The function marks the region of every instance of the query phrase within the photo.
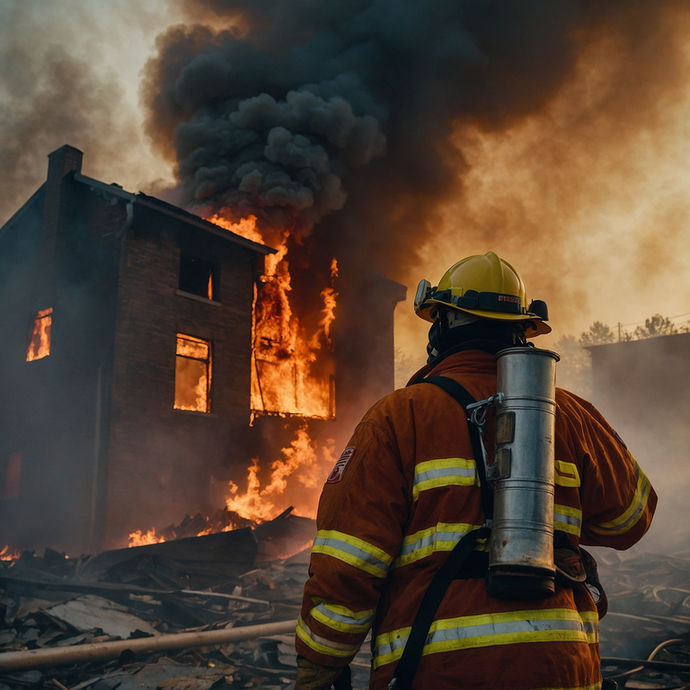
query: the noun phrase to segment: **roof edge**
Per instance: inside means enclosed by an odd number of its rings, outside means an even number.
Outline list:
[[[218,236],[239,245],[265,255],[274,254],[277,250],[267,245],[261,244],[245,238],[178,207],[141,192],[134,194],[125,191],[119,187],[107,184],[76,172],[73,179],[92,188],[136,204],[170,216]]]
[[[24,214],[45,189],[46,183],[44,182],[18,210],[10,217],[0,229],[0,236],[24,215]]]

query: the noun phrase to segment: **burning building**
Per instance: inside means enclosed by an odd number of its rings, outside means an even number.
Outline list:
[[[338,417],[348,425],[372,400],[393,386],[392,320],[395,303],[404,297],[404,287],[382,279],[376,287],[384,298],[365,321],[376,325],[376,336],[332,337],[335,263],[331,264],[310,340],[302,345],[285,296],[290,276],[281,275],[280,252],[231,230],[251,235],[244,226],[221,227],[166,202],[86,177],[81,172],[82,152],[66,145],[49,155],[48,179],[0,231],[0,319],[3,345],[0,370],[0,539],[28,549],[45,544],[72,550],[117,545],[135,528],[170,525],[192,509],[211,512],[224,504],[230,479],[241,496],[252,456],[271,464],[285,445],[295,453],[304,417],[315,417],[314,438],[343,438],[335,421],[335,372],[340,350],[349,357],[359,342],[376,356],[381,369],[374,378],[354,367],[338,386]],[[299,347],[307,347],[306,365],[294,359]],[[266,329],[286,324],[287,331],[271,335]],[[356,298],[343,289],[345,309]],[[309,376],[318,383],[316,392],[308,390]],[[319,486],[322,479],[314,469],[313,485]],[[272,379],[287,384],[281,393]]]

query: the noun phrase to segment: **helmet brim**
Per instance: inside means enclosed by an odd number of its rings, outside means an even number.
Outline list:
[[[436,319],[430,315],[434,309],[433,305],[437,304],[445,308],[460,311],[481,318],[498,321],[521,322],[530,322],[534,324],[535,328],[531,328],[525,333],[526,337],[534,337],[550,333],[552,329],[541,317],[523,314],[513,314],[491,311],[474,310],[450,305],[448,303],[429,298],[416,313],[421,318],[431,323]]]

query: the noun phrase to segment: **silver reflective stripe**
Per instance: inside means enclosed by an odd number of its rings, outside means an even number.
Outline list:
[[[558,522],[563,523],[574,526],[578,529],[578,534],[581,529],[581,521],[578,517],[564,514],[558,512],[554,512],[554,522]]]
[[[380,577],[386,577],[392,559],[384,551],[357,538],[334,531],[319,531],[312,547],[312,553],[320,553],[334,557]],[[387,557],[391,560],[386,562],[369,551],[357,545],[365,546]]]
[[[400,548],[399,556],[405,556],[422,549],[426,547],[431,547],[440,542],[452,542],[456,543],[466,535],[470,531],[475,527],[467,524],[467,531],[439,531],[425,536],[410,544],[405,544]]]
[[[375,613],[373,611],[365,616],[359,617],[349,616],[333,610],[333,607],[328,606],[323,603],[319,603],[311,612],[314,616],[314,610],[318,611],[322,616],[335,622],[343,624],[347,626],[363,626],[368,628],[374,620]]]
[[[543,631],[565,630],[586,633],[583,622],[574,620],[562,620],[538,620],[498,622],[472,626],[463,626],[432,631],[426,638],[425,647],[440,642],[509,634],[528,634]],[[376,648],[375,656],[381,656],[404,648],[409,636],[404,636],[387,644],[383,644]],[[592,624],[596,630],[596,624]]]
[[[448,468],[432,469],[421,472],[415,475],[414,486],[416,486],[424,482],[435,479],[457,476],[474,480],[476,476],[475,468],[451,467],[453,468]]]

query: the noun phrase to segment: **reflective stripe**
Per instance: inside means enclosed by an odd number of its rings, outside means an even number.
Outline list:
[[[509,644],[539,642],[577,642],[593,644],[598,641],[598,618],[596,612],[580,612],[570,609],[546,609],[487,614],[437,620],[432,624],[423,649],[422,655],[465,649]],[[397,660],[401,657],[411,631],[409,627],[376,636],[373,665],[374,669]]]
[[[413,487],[413,499],[417,500],[420,492],[429,489],[453,485],[464,486],[479,485],[474,459],[448,458],[446,459],[437,459],[423,462],[416,465]]]
[[[635,461],[637,480],[636,491],[629,506],[623,514],[617,518],[611,521],[602,523],[588,525],[593,532],[604,535],[613,536],[623,534],[631,529],[638,521],[641,517],[647,504],[651,488],[651,484],[644,473]]]
[[[439,523],[433,527],[419,531],[404,538],[399,554],[393,562],[391,568],[397,568],[409,564],[436,552],[451,551],[462,537],[471,531],[482,526],[465,523]],[[488,551],[488,540],[484,539],[474,549]]]
[[[355,612],[344,606],[322,602],[310,610],[311,616],[316,620],[335,630],[346,633],[366,633],[370,628],[374,618],[374,610],[367,610],[359,612]]]
[[[386,576],[393,558],[383,550],[365,541],[350,535],[332,530],[319,530],[312,548],[312,554],[322,554],[331,556],[371,574],[382,578]]]
[[[315,651],[325,655],[342,658],[343,657],[351,657],[356,653],[360,646],[360,644],[353,645],[336,642],[315,634],[309,628],[299,615],[296,631],[297,635],[304,643]]]
[[[579,509],[564,505],[554,504],[554,528],[577,536],[581,536],[582,517],[582,513]]]
[[[550,687],[540,688],[540,690],[601,690],[602,685],[600,680],[596,682],[591,684],[580,686],[566,686]]]
[[[554,478],[555,484],[567,487],[579,487],[581,483],[578,469],[576,465],[572,463],[561,461],[555,461],[555,474]]]

